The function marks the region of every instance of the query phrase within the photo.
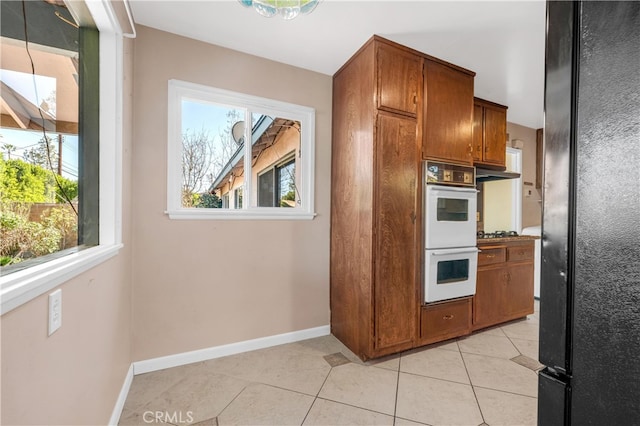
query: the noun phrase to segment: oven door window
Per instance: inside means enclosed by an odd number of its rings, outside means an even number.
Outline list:
[[[469,280],[469,266],[470,264],[469,259],[460,259],[454,260],[439,261],[437,264],[437,284],[447,284],[459,282],[464,282]]]
[[[469,219],[469,200],[467,199],[438,197],[437,202],[437,222],[467,222]]]

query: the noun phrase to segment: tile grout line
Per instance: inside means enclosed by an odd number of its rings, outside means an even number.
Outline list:
[[[393,415],[388,413],[374,410],[355,405],[341,401],[325,397],[320,397],[316,398],[319,399],[350,407],[355,408],[360,410],[383,415],[389,417],[394,417]]]
[[[477,397],[476,391],[470,376],[464,357],[462,351],[460,351],[460,356],[462,360],[463,364],[469,380],[469,383],[472,389],[477,406],[481,415],[482,421],[484,423],[486,423],[485,417]]]
[[[303,425],[307,418],[316,401],[318,400],[319,396],[319,395],[327,381],[329,376],[334,368],[335,367],[331,366],[329,371],[326,376],[322,384],[319,388],[314,398],[314,399],[301,423],[301,426]]]
[[[473,386],[474,388],[477,387],[481,389],[504,393],[516,396],[526,397],[528,398],[537,399],[537,397],[536,396],[526,395],[519,393],[515,393],[517,392],[503,390],[491,388],[484,386]]]
[[[399,384],[400,374],[402,359],[402,354],[401,352],[398,358],[398,365],[397,376],[396,385],[395,400],[394,404],[393,421],[393,425],[395,426],[396,423],[397,409],[399,390]]]
[[[416,377],[427,378],[433,380],[441,381],[454,384],[468,385],[472,384],[470,382],[466,383],[467,382],[463,383],[458,381],[436,377],[414,373],[404,371],[401,373]]]
[[[222,415],[227,408],[252,384],[257,382],[248,382],[247,385],[243,386],[242,390],[223,408],[220,411],[215,417],[216,417],[216,423],[219,423],[218,419],[220,415]]]

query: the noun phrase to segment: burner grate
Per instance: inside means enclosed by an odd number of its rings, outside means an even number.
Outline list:
[[[482,231],[478,231],[477,234],[477,238],[480,239],[502,238],[507,237],[515,237],[519,234],[515,231],[497,231],[490,233],[486,233]]]

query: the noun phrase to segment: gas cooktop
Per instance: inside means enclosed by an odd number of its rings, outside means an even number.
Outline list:
[[[477,234],[477,238],[480,239],[502,238],[509,237],[515,237],[519,234],[515,231],[497,231],[490,233],[486,233],[483,231],[478,231]]]

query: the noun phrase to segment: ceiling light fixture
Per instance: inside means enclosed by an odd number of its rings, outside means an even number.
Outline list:
[[[244,7],[253,7],[257,13],[265,17],[272,17],[277,14],[281,15],[283,19],[288,20],[294,19],[296,17],[300,14],[307,14],[313,11],[319,2],[319,0],[238,0]]]

